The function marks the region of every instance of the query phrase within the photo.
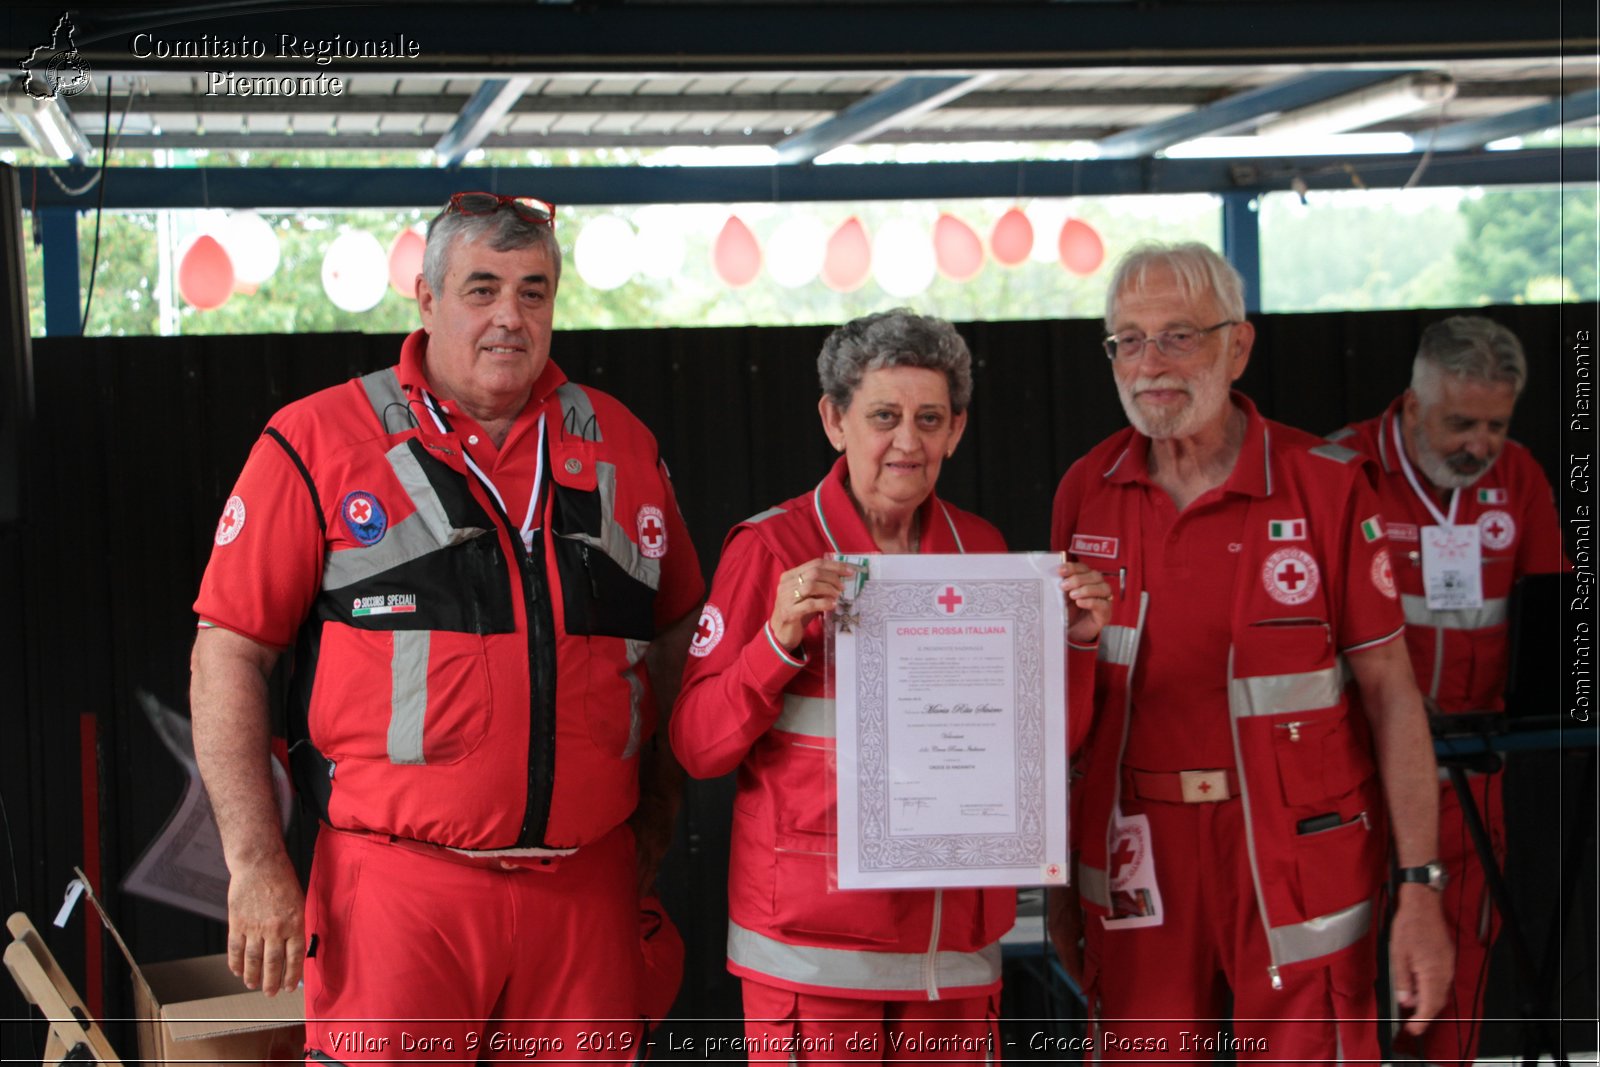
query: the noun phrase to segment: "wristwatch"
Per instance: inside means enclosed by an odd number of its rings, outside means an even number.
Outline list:
[[[1443,864],[1435,860],[1420,866],[1400,868],[1398,874],[1400,884],[1410,883],[1423,884],[1437,892],[1442,892],[1448,883],[1449,877]]]

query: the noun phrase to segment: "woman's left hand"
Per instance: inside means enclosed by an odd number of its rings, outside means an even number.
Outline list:
[[[1058,572],[1063,579],[1060,586],[1067,599],[1068,639],[1076,643],[1087,644],[1097,640],[1102,629],[1110,620],[1112,612],[1112,593],[1108,582],[1104,575],[1083,563],[1070,561],[1063,564]]]

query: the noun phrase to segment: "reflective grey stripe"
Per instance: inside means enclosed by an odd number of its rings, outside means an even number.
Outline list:
[[[1486,600],[1481,607],[1444,610],[1433,610],[1428,607],[1425,596],[1407,594],[1401,597],[1406,624],[1414,626],[1458,630],[1475,630],[1504,624],[1507,617],[1507,598],[1495,598]]]
[[[1106,871],[1100,868],[1087,867],[1080,859],[1077,868],[1079,897],[1110,911],[1110,905]]]
[[[1296,924],[1272,928],[1267,932],[1277,966],[1282,966],[1317,959],[1352,945],[1367,933],[1371,923],[1372,905],[1371,901],[1363,901],[1345,909]]]
[[[363,376],[360,381],[375,415],[386,433],[402,432],[416,426],[417,421],[410,409],[408,400],[398,381],[398,377],[392,367]]]
[[[643,683],[634,667],[645,657],[651,642],[629,638],[625,640],[626,663],[621,672],[629,687],[629,737],[621,757],[629,759],[638,753],[642,739],[642,703],[644,695]]]
[[[425,764],[423,745],[427,691],[427,675],[431,631],[394,631],[391,667],[392,692],[390,720],[387,739],[388,757],[393,764]]]
[[[1101,631],[1097,654],[1098,661],[1123,666],[1129,666],[1133,664],[1136,649],[1138,632],[1136,628],[1118,625],[1106,625]]]
[[[660,583],[660,559],[645,557],[627,532],[616,520],[616,467],[613,463],[595,462],[595,468],[601,507],[600,522],[600,536],[598,540],[583,534],[569,535],[598,547],[635,580],[653,590],[658,590]]]
[[[788,732],[820,738],[832,738],[836,737],[835,702],[826,698],[799,696],[785,692],[783,699],[783,709],[774,724],[774,728]]]
[[[1354,435],[1355,431],[1349,427],[1345,427],[1325,435],[1325,440],[1333,443]]]
[[[596,442],[603,440],[590,397],[581,387],[569,381],[559,386],[556,391],[563,411],[563,429],[569,435]]]
[[[927,992],[930,962],[936,990],[987,986],[999,981],[1001,972],[1001,949],[998,941],[974,952],[903,953],[851,950],[787,944],[729,921],[728,956],[730,962],[758,973],[806,985],[872,992]]]
[[[1334,460],[1341,463],[1348,463],[1358,457],[1359,453],[1345,446],[1330,443],[1313,447],[1308,451],[1313,455]]]
[[[328,553],[323,576],[323,589],[337,590],[419,558],[442,547],[458,544],[486,534],[487,530],[474,527],[456,528],[451,525],[442,504],[416,458],[404,442],[389,449],[386,457],[416,510],[404,520],[389,527],[381,540],[371,546]]]
[[[782,507],[772,507],[761,512],[744,520],[743,524],[751,525],[760,523],[778,515],[786,513],[786,509]]]
[[[1230,679],[1230,712],[1235,717],[1279,714],[1332,707],[1341,701],[1347,670],[1342,656],[1335,665],[1327,669],[1303,673]]]

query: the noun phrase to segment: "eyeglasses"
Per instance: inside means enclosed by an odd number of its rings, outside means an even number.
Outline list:
[[[507,206],[526,222],[554,226],[556,209],[554,204],[536,198],[508,196],[485,192],[457,192],[450,197],[446,210],[470,216],[490,215]]]
[[[1181,328],[1163,331],[1148,337],[1137,332],[1131,331],[1109,335],[1102,342],[1108,359],[1130,361],[1138,358],[1144,353],[1146,344],[1152,344],[1165,356],[1176,359],[1189,356],[1198,350],[1204,337],[1225,327],[1239,324],[1239,320],[1227,320],[1205,328]]]

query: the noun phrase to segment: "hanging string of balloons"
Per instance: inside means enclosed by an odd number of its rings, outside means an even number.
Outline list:
[[[837,293],[855,292],[871,279],[892,296],[910,296],[925,290],[936,275],[959,284],[976,278],[991,259],[1003,268],[1016,268],[1035,256],[1035,224],[1020,207],[1011,207],[996,220],[985,239],[969,222],[949,212],[941,213],[930,230],[908,219],[890,220],[874,233],[854,214],[829,231],[811,216],[796,214],[780,222],[764,244],[738,213],[729,213],[711,244],[712,268],[722,284],[737,290],[751,285],[764,273],[780,286],[793,289],[817,281]],[[236,293],[251,294],[277,270],[281,253],[277,231],[255,211],[234,212],[191,239],[181,255],[176,279],[181,297],[199,311],[219,308]],[[327,297],[342,310],[360,314],[378,305],[387,289],[413,300],[425,243],[417,228],[401,229],[385,250],[373,233],[348,227],[334,236],[321,259],[321,281]],[[620,216],[608,214],[590,220],[579,232],[573,250],[576,269],[587,285],[600,291],[619,288],[641,271],[655,277],[671,276],[673,269],[660,269],[664,261],[682,265],[682,238],[654,226],[638,231]],[[1105,262],[1105,246],[1097,230],[1082,218],[1066,217],[1057,235],[1055,260],[1073,274],[1090,275]]]

